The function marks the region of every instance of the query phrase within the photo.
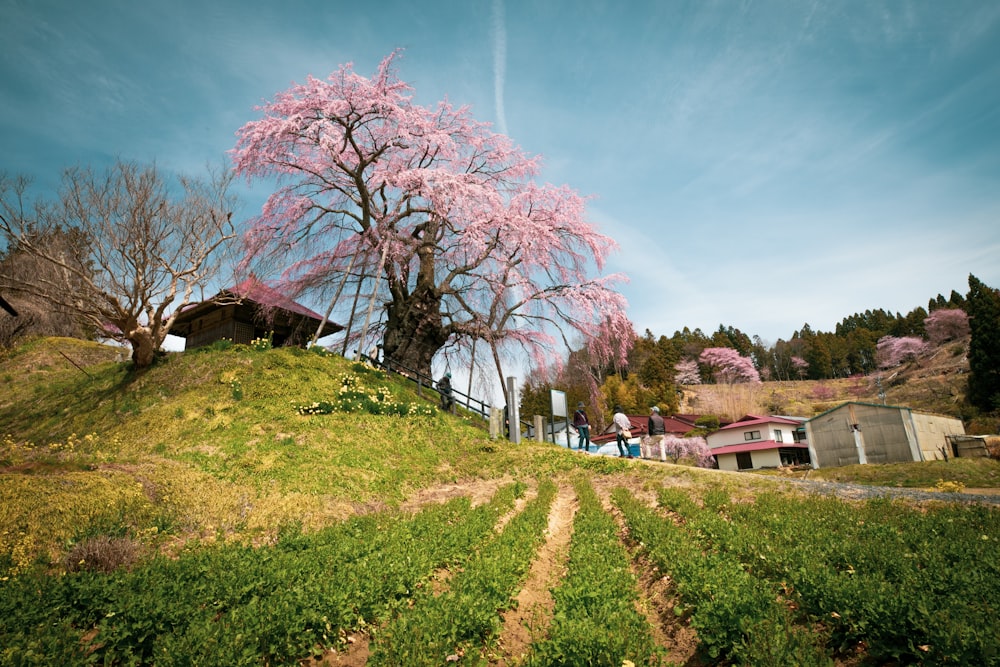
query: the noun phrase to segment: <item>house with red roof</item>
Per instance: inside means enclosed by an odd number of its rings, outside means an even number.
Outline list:
[[[248,344],[254,340],[272,336],[272,347],[293,346],[305,347],[323,322],[320,338],[341,331],[343,327],[330,321],[308,308],[294,301],[252,275],[234,287],[221,291],[211,299],[186,306],[178,312],[170,330],[171,334],[185,339],[185,350],[206,345],[225,338],[237,344]]]
[[[706,441],[720,469],[733,471],[764,468],[774,468],[791,465],[810,464],[809,450],[805,435],[805,418],[747,415],[708,435]]]

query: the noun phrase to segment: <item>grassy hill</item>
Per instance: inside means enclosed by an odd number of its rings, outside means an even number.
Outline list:
[[[89,529],[79,523],[106,524],[127,516],[141,530],[167,524],[184,536],[222,536],[235,532],[263,538],[283,523],[294,521],[312,529],[353,514],[359,506],[396,505],[423,488],[467,478],[499,476],[509,464],[510,454],[493,446],[470,420],[441,415],[434,407],[434,398],[366,366],[295,349],[256,350],[247,347],[170,355],[145,373],[131,375],[116,349],[71,339],[37,339],[0,361],[0,432],[5,438],[0,463],[5,473],[40,499],[38,507],[22,503],[24,515],[14,520],[38,526],[51,546]],[[302,415],[296,408],[323,401],[344,401],[351,406],[332,414]],[[404,406],[420,415],[371,414],[373,403],[377,409]],[[76,516],[73,527],[58,526],[63,513]]]
[[[962,663],[995,664],[999,641],[989,629],[1000,620],[1000,511],[950,502],[957,494],[940,493],[941,502],[914,507],[892,500],[853,501],[809,496],[780,479],[581,454],[545,444],[492,442],[477,417],[439,413],[434,395],[369,367],[310,351],[235,345],[169,355],[144,373],[132,373],[119,350],[75,339],[35,339],[0,358],[0,664],[602,664],[827,664]],[[952,480],[968,486],[987,486],[1000,475],[995,461],[911,465],[887,479]],[[915,375],[899,386],[922,385]]]

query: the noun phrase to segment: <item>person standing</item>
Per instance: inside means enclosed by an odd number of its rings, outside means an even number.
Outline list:
[[[631,437],[631,423],[628,417],[624,413],[621,406],[615,406],[614,411],[613,419],[616,435],[616,443],[620,457],[633,458],[629,449],[628,441]]]
[[[455,403],[452,392],[451,377],[451,373],[447,372],[437,384],[437,389],[440,395],[441,405],[441,410],[448,412],[453,412]]]
[[[590,439],[589,432],[589,420],[584,409],[584,403],[580,402],[573,416],[573,425],[578,432],[579,439],[577,449],[584,449],[589,452]]]
[[[648,434],[647,445],[647,452],[661,443],[665,435],[665,425],[663,417],[660,414],[660,410],[658,406],[652,406],[648,421],[648,425],[647,430]]]

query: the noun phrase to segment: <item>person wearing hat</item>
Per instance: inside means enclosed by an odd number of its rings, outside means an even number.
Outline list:
[[[631,423],[627,415],[625,415],[621,406],[614,406],[613,423],[616,435],[616,443],[620,457],[633,458],[629,448],[629,440],[631,437]]]
[[[660,414],[660,410],[658,406],[651,407],[651,413],[648,419],[648,425],[647,427],[648,437],[646,441],[647,450],[651,450],[654,447],[658,446],[662,441],[665,435],[665,425],[663,417]]]
[[[584,403],[580,402],[577,406],[577,410],[574,412],[572,424],[577,431],[579,436],[577,449],[584,449],[589,452],[590,439],[589,430],[589,420],[584,409]]]
[[[437,385],[437,389],[439,393],[441,402],[441,410],[448,412],[454,412],[455,402],[452,392],[451,377],[451,372],[446,372]]]

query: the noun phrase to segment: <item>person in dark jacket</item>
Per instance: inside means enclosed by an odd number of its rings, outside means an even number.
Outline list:
[[[589,420],[584,409],[584,403],[580,402],[573,416],[573,425],[578,432],[579,439],[577,449],[584,449],[589,452],[590,439],[589,430]]]
[[[662,441],[665,435],[665,425],[663,417],[660,414],[659,406],[653,406],[649,415],[647,429],[648,436],[646,440],[647,450],[659,445]]]

